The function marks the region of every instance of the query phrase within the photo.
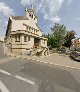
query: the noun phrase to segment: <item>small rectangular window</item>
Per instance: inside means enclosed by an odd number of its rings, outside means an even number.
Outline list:
[[[27,42],[27,36],[24,36],[24,42]]]
[[[15,42],[17,42],[17,36],[15,36]]]
[[[31,17],[31,13],[29,13],[30,18]]]
[[[28,37],[28,41],[30,41],[30,37]]]
[[[18,40],[20,43],[20,35],[18,35]]]
[[[33,19],[33,15],[32,13],[32,17]]]
[[[20,35],[16,36],[15,37],[15,42],[20,42]]]

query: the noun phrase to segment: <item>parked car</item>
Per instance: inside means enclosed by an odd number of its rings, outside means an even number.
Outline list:
[[[66,48],[62,48],[60,49],[61,53],[66,53],[64,54],[70,55],[71,51],[68,49]]]
[[[80,52],[76,51],[72,51],[70,55],[74,60],[80,61]]]
[[[62,53],[66,53],[66,49],[65,48],[61,48],[60,50]]]

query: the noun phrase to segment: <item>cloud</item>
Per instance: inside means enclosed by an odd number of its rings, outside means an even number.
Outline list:
[[[6,26],[8,23],[8,21],[6,19],[4,23],[5,23]]]
[[[14,15],[15,15],[15,14],[12,8],[8,6],[5,2],[0,2],[0,23],[1,23],[0,27],[1,33],[0,31],[0,36],[4,36],[5,32],[4,26],[5,28],[7,25],[7,21],[9,16]]]
[[[74,21],[80,21],[80,17],[76,18],[75,17]]]
[[[57,16],[58,13],[60,9],[61,8],[64,1],[65,0],[32,0],[32,2],[35,6],[37,12],[42,12],[43,14],[43,18],[46,20],[48,20],[52,22],[60,22],[60,20],[61,20],[59,16]],[[23,6],[28,5],[31,3],[30,0],[21,0],[21,3]],[[55,18],[55,16],[56,16],[56,17]]]
[[[45,20],[49,20],[49,21],[54,23],[58,23],[62,20],[61,19],[60,17],[56,15],[56,16],[49,17],[48,14],[44,14],[44,18]]]
[[[42,0],[39,2],[36,1],[38,0],[35,0],[36,6],[37,11],[41,12],[40,11],[43,13],[43,17],[45,20],[49,20],[51,22],[60,22],[60,20],[61,20],[59,16],[57,16],[59,11],[61,8],[64,1],[65,0]]]
[[[68,1],[67,5],[71,5],[71,4],[73,0],[68,0]]]
[[[0,2],[0,14],[4,14],[3,15],[8,17],[9,16],[13,14],[14,14],[13,8],[12,10],[8,5],[3,2]]]
[[[72,2],[72,0],[32,0],[32,2],[35,6],[36,11],[39,12],[43,13],[43,17],[45,20],[49,20],[51,22],[60,22],[61,20],[61,19],[58,14],[58,13],[62,7],[64,1],[67,1],[67,3],[69,6]],[[30,0],[21,0],[21,4],[25,6],[25,5],[29,5],[31,3]]]
[[[59,16],[56,16],[51,20],[55,23],[57,23],[61,21],[61,18]]]
[[[0,20],[0,24],[2,21],[3,20]]]
[[[24,6],[29,5],[30,4],[30,0],[21,0],[21,4]]]

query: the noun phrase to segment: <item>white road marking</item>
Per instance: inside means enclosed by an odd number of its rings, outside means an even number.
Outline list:
[[[40,62],[40,60],[35,60],[38,62]]]
[[[76,67],[74,67],[63,65],[58,64],[54,64],[52,65],[59,66],[69,68],[73,69],[77,69],[80,70],[80,68]]]
[[[0,79],[0,88],[2,92],[10,92],[2,82]]]
[[[35,82],[34,82],[30,80],[17,75],[13,77],[15,77],[16,78],[23,81],[33,85],[36,85]],[[11,75],[12,74],[8,72],[1,69],[0,68],[0,72],[7,75]]]
[[[43,61],[38,61],[42,63],[42,62],[45,63]]]
[[[49,63],[52,64],[54,63]]]
[[[30,84],[35,85],[36,85],[35,82],[34,82],[30,80],[17,75],[16,74],[15,78],[19,79]]]
[[[0,72],[3,73],[7,75],[11,75],[12,74],[4,70],[0,69]]]
[[[77,69],[80,70],[80,68],[76,67],[74,67],[63,65],[51,63],[42,61],[39,61],[39,62],[47,64],[51,64],[52,65],[64,67],[73,69]],[[38,61],[37,59],[36,61]]]
[[[30,60],[32,59],[30,58],[26,58]]]
[[[76,67],[69,66],[57,64],[46,62],[38,60],[35,61],[39,62],[52,65],[64,67],[73,69],[77,69],[80,70],[80,68]]]
[[[47,62],[43,62],[47,64],[49,63]]]
[[[35,59],[31,59],[34,61],[35,61]]]
[[[15,77],[16,78],[23,81],[36,86],[35,82],[34,82],[30,80],[17,75],[13,77]],[[2,73],[10,76],[12,74],[8,72],[1,69],[0,70],[1,74]]]

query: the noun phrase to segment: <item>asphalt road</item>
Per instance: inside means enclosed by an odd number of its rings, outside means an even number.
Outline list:
[[[19,58],[12,60],[12,61],[1,64],[0,65],[0,79],[3,84],[4,84],[5,88],[7,88],[8,91],[7,92],[80,92],[80,70],[76,69],[67,68],[58,66],[44,64],[22,59],[23,58]],[[0,91],[1,92],[5,92],[7,91]],[[1,90],[1,87],[0,89]]]

